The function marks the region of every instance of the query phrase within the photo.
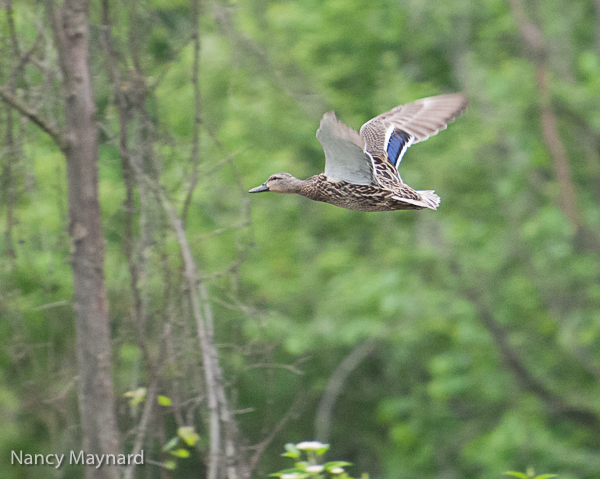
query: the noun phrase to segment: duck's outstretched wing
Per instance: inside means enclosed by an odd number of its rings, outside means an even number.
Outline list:
[[[408,104],[399,106],[368,121],[361,127],[360,134],[366,145],[366,151],[375,157],[388,160],[397,168],[406,150],[410,145],[427,139],[442,130],[466,109],[468,101],[465,95],[461,93],[424,98]]]
[[[332,111],[324,115],[316,135],[324,150],[326,159],[324,172],[329,181],[345,181],[349,183],[364,185],[371,184],[377,184],[372,157],[365,150],[365,144],[359,133],[339,121]]]

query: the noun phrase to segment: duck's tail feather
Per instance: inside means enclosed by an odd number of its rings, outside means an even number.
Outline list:
[[[436,210],[440,203],[440,197],[434,193],[434,190],[426,190],[424,191],[417,191],[421,197],[422,201],[426,207],[431,209]]]
[[[440,203],[440,197],[435,194],[433,190],[427,190],[425,191],[416,191],[420,199],[404,197],[405,196],[391,196],[395,199],[404,203],[416,206],[418,208],[411,208],[416,209],[428,208],[436,210]]]

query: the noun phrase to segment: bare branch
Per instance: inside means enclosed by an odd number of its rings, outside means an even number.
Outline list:
[[[287,370],[297,375],[305,375],[304,371],[297,368],[293,365],[288,364],[268,363],[256,363],[245,367],[245,371],[253,369],[282,369]]]
[[[153,80],[148,84],[148,92],[155,92],[159,88],[163,81],[171,70],[172,65],[176,62],[170,60],[165,66],[161,67],[163,71],[161,71],[155,75]],[[181,53],[188,45],[193,39],[193,34],[184,39],[179,47],[173,50],[170,56],[171,60],[177,59]]]
[[[190,162],[193,166],[188,189],[184,203],[181,217],[185,227],[189,208],[195,188],[198,182],[198,175],[200,147],[200,126],[202,121],[201,116],[201,100],[199,80],[200,58],[200,33],[199,29],[200,13],[200,0],[193,0],[192,5],[193,27],[194,51],[194,58],[192,76],[192,83],[194,94],[194,113],[192,150],[190,156]]]
[[[121,74],[118,63],[118,55],[112,40],[111,34],[112,30],[108,0],[102,0],[102,33],[101,37],[103,46],[106,51],[106,58],[108,74],[113,87],[113,93],[117,108],[119,128],[119,150],[125,188],[124,212],[126,219],[124,223],[124,247],[130,278],[130,287],[133,297],[133,315],[138,332],[138,343],[149,361],[144,340],[146,316],[146,311],[144,299],[140,290],[140,277],[143,273],[143,266],[138,265],[135,260],[134,249],[135,242],[133,233],[134,213],[134,188],[135,167],[130,152],[127,125],[127,102],[122,87]],[[144,101],[136,102],[136,107],[145,108]],[[152,370],[154,366],[149,362],[147,366]]]
[[[250,474],[253,471],[265,450],[287,423],[292,419],[298,416],[306,399],[306,394],[299,394],[296,398],[284,416],[279,421],[268,436],[264,440],[257,444],[247,448],[255,451],[250,460],[249,470]]]
[[[17,163],[17,157],[16,144],[14,130],[14,121],[12,108],[7,108],[6,121],[5,141],[8,153],[6,161],[3,161],[1,170],[5,185],[6,222],[5,239],[5,246],[4,251],[8,257],[13,261],[16,257],[16,252],[13,242],[13,227],[16,223],[14,216],[14,206],[16,202],[16,195],[15,180],[13,172],[13,168]],[[0,153],[0,160],[2,155]]]
[[[42,403],[47,404],[51,404],[58,401],[62,401],[67,395],[71,389],[75,386],[77,381],[78,381],[78,376],[75,376],[63,389],[59,394],[60,395],[48,399],[42,400]]]
[[[595,6],[596,28],[596,53],[599,57],[600,55],[600,0],[595,0]]]
[[[174,377],[172,380],[172,388],[171,397],[173,400],[173,414],[178,427],[184,426],[184,422],[181,410],[184,405],[181,400],[179,388],[179,382]],[[169,319],[169,322],[165,323],[164,330],[165,339],[166,357],[167,364],[174,370],[176,369],[176,363],[175,356],[172,333],[172,325]],[[197,398],[193,398],[194,401]]]
[[[9,75],[8,85],[14,86],[19,75],[30,61],[34,51],[35,51],[43,37],[43,32],[41,28],[38,29],[38,34],[31,47],[25,52],[19,55],[19,61],[15,68],[11,72]]]
[[[563,417],[564,419],[595,428],[600,425],[600,419],[595,412],[580,406],[571,404],[562,396],[549,389],[544,383],[531,372],[518,352],[510,345],[507,334],[500,324],[495,320],[493,313],[474,290],[465,291],[465,295],[476,307],[480,321],[488,331],[494,341],[507,368],[513,375],[521,388],[534,394],[543,402],[549,412]]]
[[[58,147],[64,152],[69,149],[69,144],[65,139],[60,132],[56,130],[53,126],[39,115],[36,111],[31,109],[23,102],[4,88],[5,87],[0,87],[0,99],[6,104],[17,111],[23,116],[27,118],[39,127],[52,138]]]
[[[318,407],[315,419],[315,433],[316,439],[322,442],[327,442],[331,423],[333,408],[337,399],[340,394],[345,383],[349,376],[364,359],[375,350],[376,341],[371,340],[363,343],[354,348],[349,355],[345,357],[332,374],[329,379],[324,393]]]
[[[234,51],[238,53],[238,58],[256,65],[272,79],[278,88],[296,101],[301,109],[311,117],[319,118],[327,108],[327,102],[317,91],[313,86],[311,80],[300,68],[295,66],[293,75],[289,74],[284,75],[279,67],[271,61],[268,54],[258,42],[241,32],[236,30],[231,15],[231,10],[229,6],[215,5],[215,18],[224,34],[230,39]]]
[[[545,53],[547,49],[541,30],[530,21],[524,8],[521,0],[510,0],[510,7],[514,18],[525,43],[528,53],[535,59],[540,59],[545,56]]]
[[[142,449],[143,442],[148,428],[156,396],[158,383],[158,378],[156,375],[147,391],[145,404],[135,438],[131,454],[139,454]],[[124,470],[123,479],[132,479],[136,466],[135,460]]]
[[[7,0],[6,7],[6,14],[10,35],[13,50],[16,55],[19,56],[21,55],[21,52],[15,27],[14,18],[14,11],[12,5],[12,0]]]
[[[55,302],[49,303],[33,308],[33,311],[39,311],[48,309],[56,307],[68,306],[72,306],[70,302],[66,300],[61,300]]]
[[[553,108],[550,103],[550,92],[547,82],[547,72],[545,67],[537,67],[538,87],[544,100],[541,109],[541,117],[542,131],[545,142],[552,155],[556,177],[560,187],[560,192],[562,208],[565,214],[571,223],[575,228],[582,227],[583,221],[577,203],[577,199],[571,175],[570,167],[565,147],[559,135],[556,116]]]
[[[204,365],[204,372],[207,390],[209,417],[209,434],[210,438],[207,479],[217,479],[219,462],[221,451],[221,426],[219,417],[216,369],[219,365],[214,363],[214,357],[212,351],[214,346],[210,343],[210,339],[197,288],[197,275],[195,262],[190,250],[182,223],[174,209],[164,194],[160,192],[160,198],[172,226],[176,233],[180,247],[184,266],[184,275],[188,284],[187,290],[194,317],[196,321],[197,331],[201,346]]]

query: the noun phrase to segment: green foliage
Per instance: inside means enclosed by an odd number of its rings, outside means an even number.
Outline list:
[[[556,474],[546,474],[536,475],[533,468],[528,468],[525,473],[521,472],[513,471],[508,471],[503,474],[508,475],[506,476],[516,477],[520,479],[548,479],[558,477]]]
[[[186,459],[190,458],[191,454],[189,450],[179,446],[182,440],[187,447],[194,447],[199,439],[199,435],[195,432],[194,427],[188,426],[178,428],[177,435],[169,440],[162,448],[162,452],[167,453],[172,456],[181,459]],[[163,462],[161,466],[169,470],[173,470],[177,468],[177,461],[170,459]],[[165,396],[158,396],[159,398]]]
[[[343,468],[353,465],[345,461],[334,461],[324,462],[322,457],[329,449],[329,445],[321,443],[317,441],[304,441],[297,444],[289,443],[285,445],[286,452],[281,456],[291,458],[296,461],[293,468],[286,469],[269,475],[283,479],[306,479],[311,477],[315,479],[329,479],[333,478],[344,479],[352,479]],[[362,479],[368,479],[368,476],[363,474]],[[304,453],[306,456],[306,460],[301,460]]]

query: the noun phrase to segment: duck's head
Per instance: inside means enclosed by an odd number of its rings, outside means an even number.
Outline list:
[[[288,173],[278,173],[271,176],[265,183],[250,190],[249,193],[256,193],[270,191],[280,193],[289,193],[287,194],[299,193],[302,185],[302,180],[300,180]]]

